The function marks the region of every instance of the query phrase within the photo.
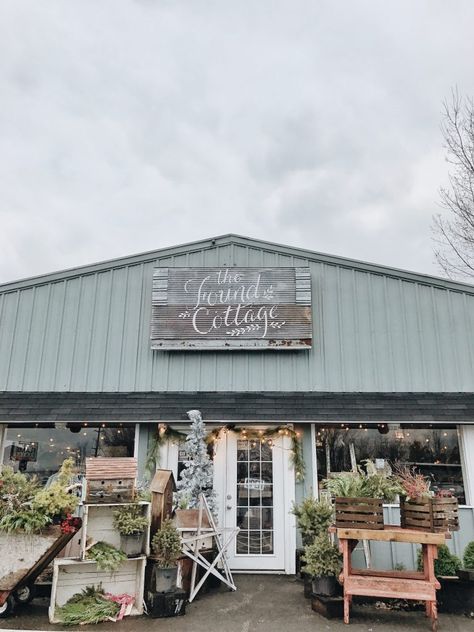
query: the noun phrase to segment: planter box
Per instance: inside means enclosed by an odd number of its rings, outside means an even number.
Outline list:
[[[474,582],[474,569],[459,569],[458,572],[459,579],[466,581]],[[474,584],[473,586],[473,592],[474,590]]]
[[[109,571],[98,570],[95,561],[79,561],[68,559],[55,559],[53,570],[53,579],[49,612],[50,623],[61,623],[57,613],[57,608],[63,606],[74,594],[79,593],[88,586],[101,584],[104,591],[117,595],[125,593],[134,596],[135,601],[131,611],[131,615],[143,615],[144,581],[146,558],[143,556],[139,558],[125,560],[113,574]]]
[[[103,541],[119,549],[121,548],[121,537],[118,531],[114,528],[113,524],[114,512],[123,506],[123,504],[85,504],[83,507],[83,520],[80,557],[82,560],[86,559],[86,548],[88,541]],[[150,526],[149,525],[142,539],[142,545],[140,554],[149,555]],[[140,505],[144,514],[150,523],[150,503],[141,501]]]
[[[458,503],[456,498],[424,498],[409,500],[400,499],[400,506],[401,526],[404,528],[430,532],[440,532],[455,531],[459,530]]]
[[[343,597],[339,596],[330,597],[326,596],[313,594],[311,597],[311,604],[312,610],[329,619],[338,618],[342,619],[343,615],[343,608],[344,602]]]
[[[456,614],[463,614],[470,616],[474,611],[474,588],[472,582],[468,581],[464,581],[455,577],[439,577],[441,588],[437,594],[437,598],[440,612]]]
[[[199,520],[199,509],[179,509],[175,511],[175,526],[183,539],[193,537],[197,532]],[[210,525],[209,520],[205,512],[202,512],[201,521],[201,536],[196,549],[203,550],[208,550],[213,548],[213,536],[207,536],[206,533],[213,530]]]
[[[160,618],[180,616],[185,615],[186,605],[187,600],[185,592],[180,589],[174,590],[176,591],[166,593],[154,592],[150,591],[147,595],[147,605],[148,613],[151,618]]]
[[[383,515],[383,499],[335,497],[335,523],[337,528],[359,528],[381,530],[384,528]]]

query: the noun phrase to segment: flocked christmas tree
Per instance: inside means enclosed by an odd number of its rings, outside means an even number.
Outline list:
[[[191,410],[186,413],[191,421],[191,430],[187,437],[184,447],[187,456],[180,479],[177,483],[177,489],[176,496],[179,507],[194,508],[199,507],[199,494],[204,493],[212,514],[216,514],[216,496],[213,486],[213,463],[209,456],[205,439],[205,425],[199,410]]]

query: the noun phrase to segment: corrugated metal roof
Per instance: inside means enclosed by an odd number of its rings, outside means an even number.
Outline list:
[[[225,236],[25,280],[0,286],[0,391],[234,391],[342,391],[347,392],[474,391],[474,286],[235,236]],[[169,352],[151,351],[149,341],[153,267],[157,266],[310,266],[313,292],[313,348],[309,351]]]

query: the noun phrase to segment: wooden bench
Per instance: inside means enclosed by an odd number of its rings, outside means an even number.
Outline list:
[[[395,526],[385,525],[384,530],[376,530],[356,528],[336,528],[340,549],[343,555],[343,569],[339,579],[343,585],[344,593],[344,623],[348,624],[350,616],[350,604],[354,595],[384,598],[389,598],[424,601],[426,609],[426,616],[431,618],[433,632],[437,630],[437,619],[436,590],[441,587],[434,574],[434,562],[437,557],[438,546],[445,543],[446,533],[429,533]],[[393,542],[416,543],[421,544],[423,553],[423,572],[363,569],[352,568],[351,561],[351,554],[359,540],[367,540]]]

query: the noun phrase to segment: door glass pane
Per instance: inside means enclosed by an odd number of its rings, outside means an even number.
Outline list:
[[[269,445],[258,440],[244,439],[239,439],[237,446],[237,504],[236,525],[241,529],[236,539],[236,554],[251,555],[273,554],[273,474],[272,449]]]

